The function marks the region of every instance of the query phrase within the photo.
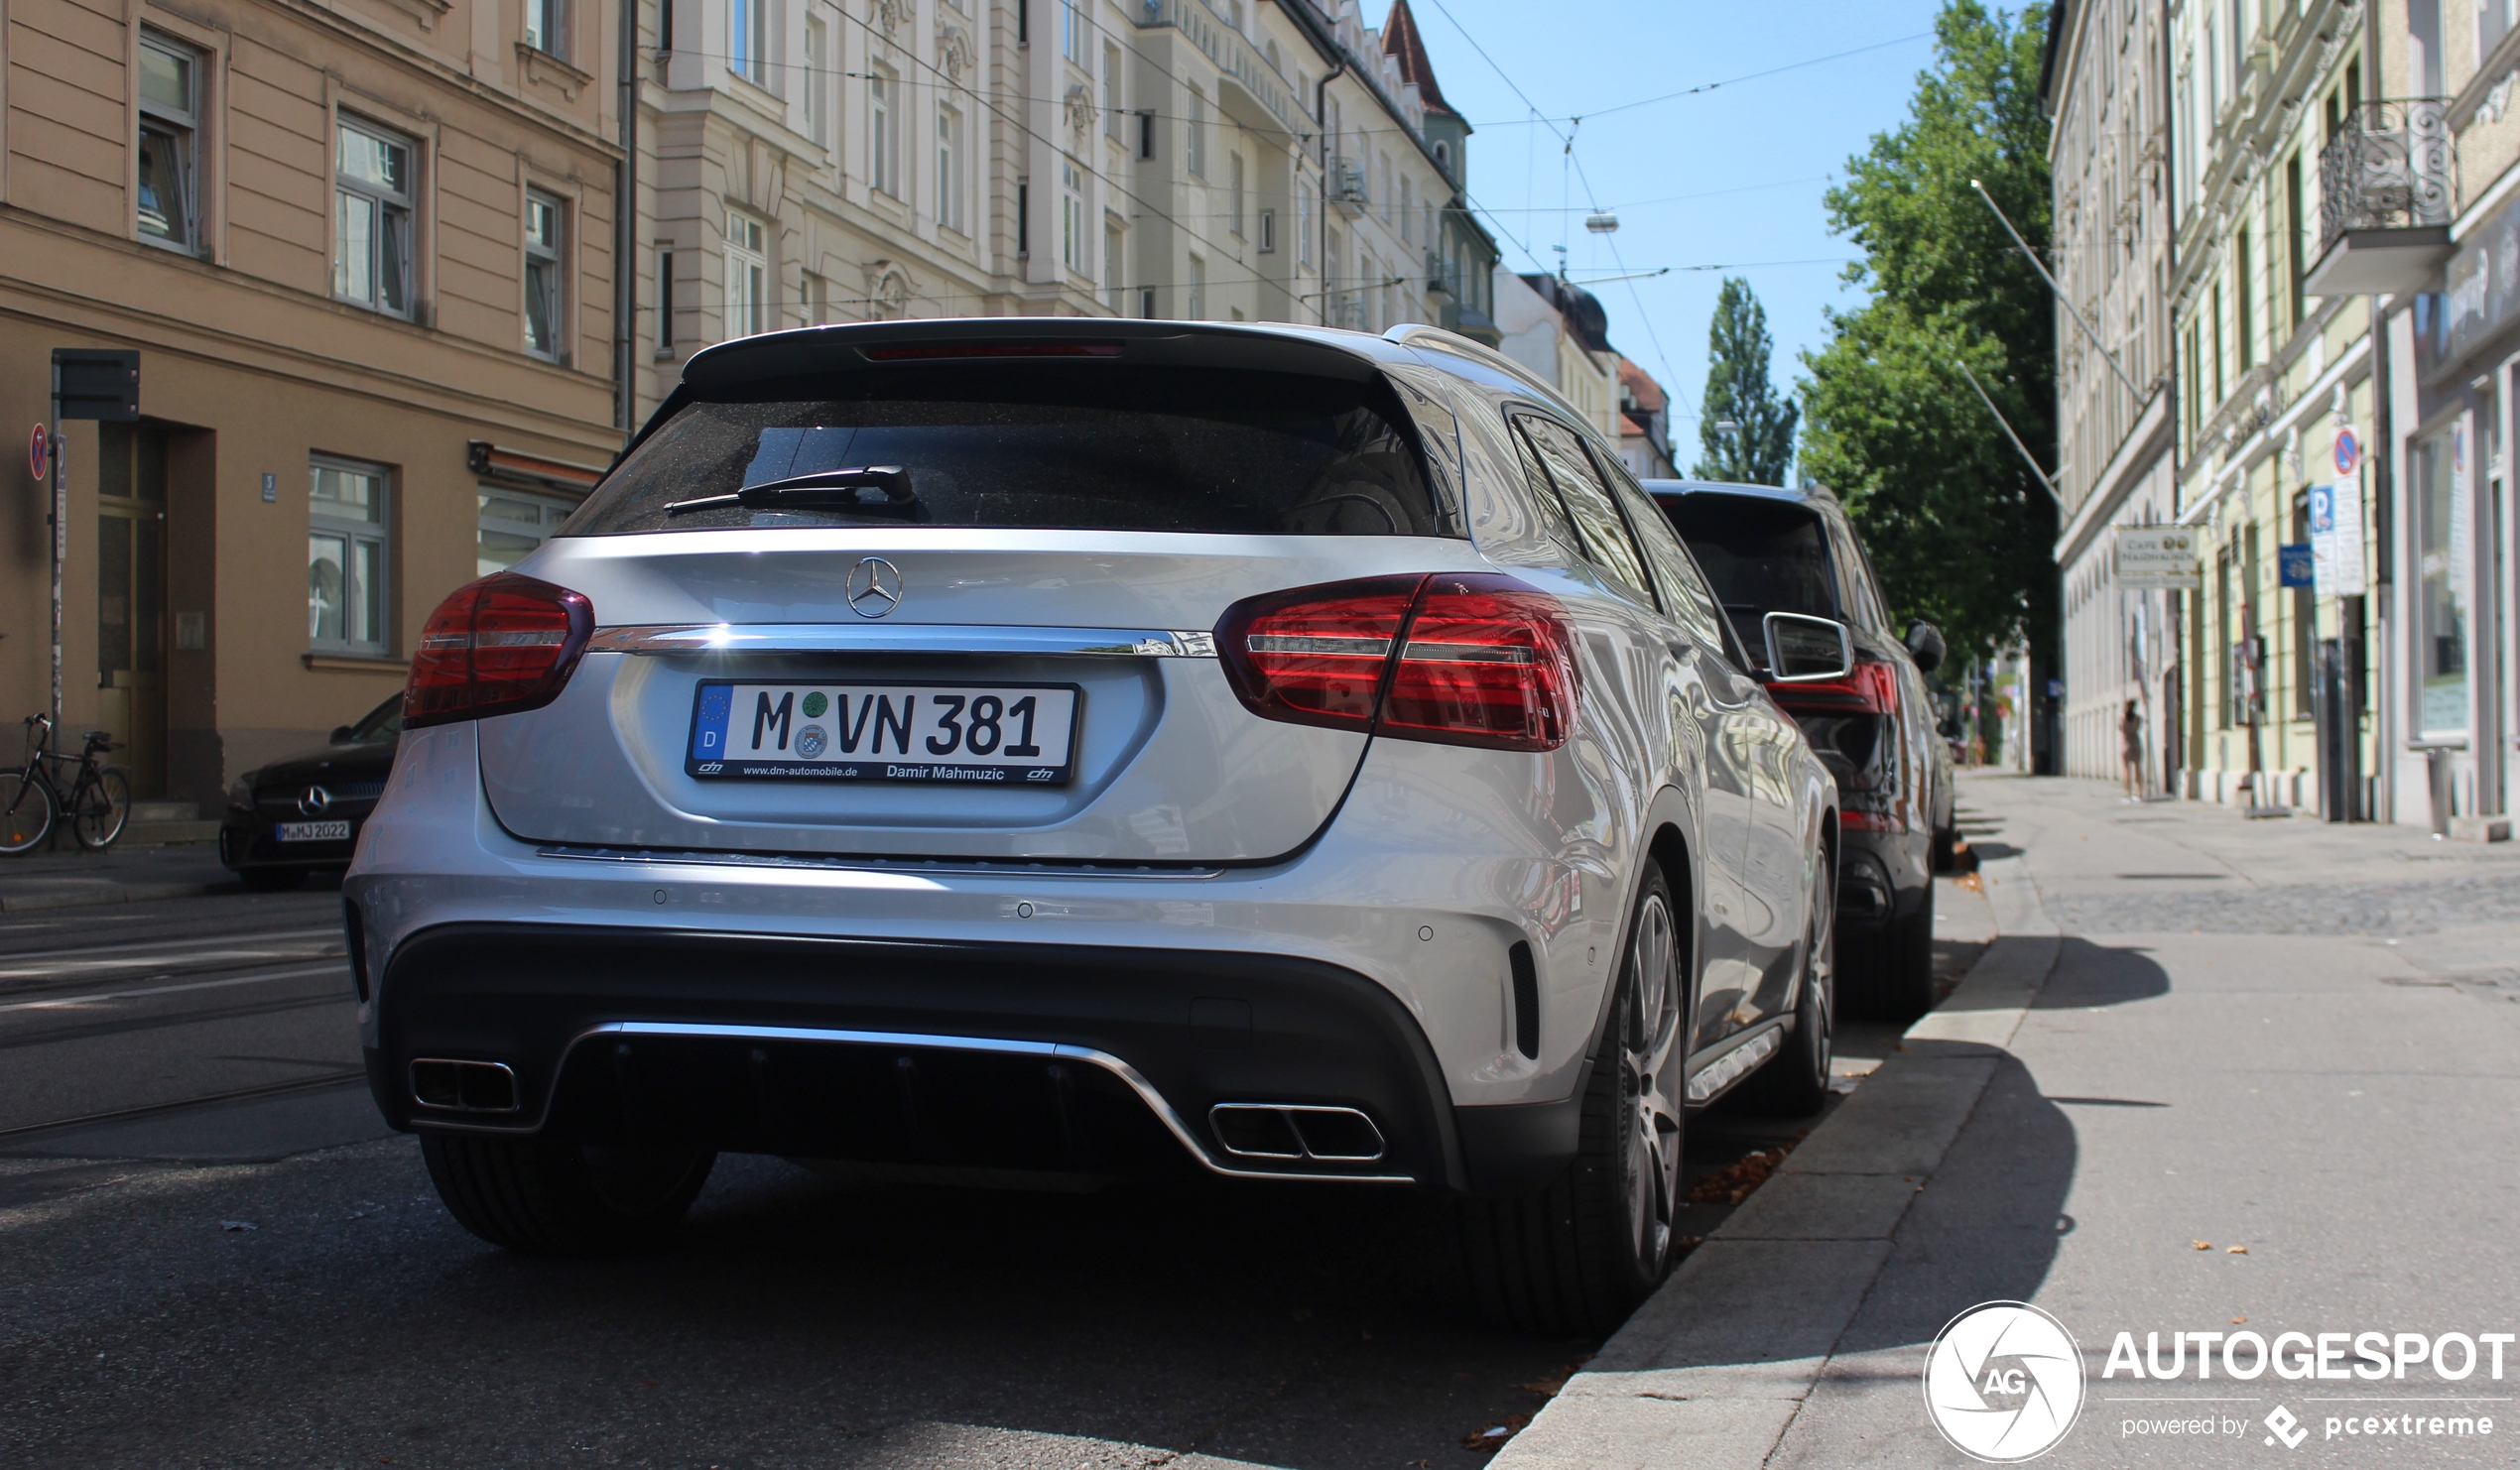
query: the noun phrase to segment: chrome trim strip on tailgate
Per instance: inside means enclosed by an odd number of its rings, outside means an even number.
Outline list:
[[[966,877],[1050,879],[1208,880],[1222,876],[1222,867],[1069,861],[1048,863],[1036,860],[967,858],[931,859],[780,852],[747,852],[719,849],[676,849],[549,843],[536,848],[537,857],[632,864],[755,867],[760,868],[893,873],[932,877]]]
[[[998,625],[842,624],[838,623],[627,625],[596,629],[587,651],[655,655],[720,652],[797,652],[1056,655],[1115,657],[1213,658],[1215,651],[1211,632]]]

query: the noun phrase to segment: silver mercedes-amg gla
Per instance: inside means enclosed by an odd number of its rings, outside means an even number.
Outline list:
[[[1816,1109],[1828,1076],[1835,789],[1792,722],[1771,704],[1682,542],[1578,414],[1509,359],[1451,334],[1129,320],[979,319],[855,325],[758,335],[706,350],[562,534],[525,561],[451,594],[428,622],[409,682],[401,756],[345,885],[368,1074],[387,1118],[418,1133],[444,1202],[477,1235],[527,1252],[602,1250],[671,1230],[724,1149],[999,1184],[1184,1172],[1436,1190],[1478,1293],[1497,1316],[1560,1329],[1614,1323],[1666,1271],[1685,1114],[1751,1080],[1780,1108]],[[1849,650],[1838,624],[1776,613],[1762,630],[1777,676],[1842,677]]]

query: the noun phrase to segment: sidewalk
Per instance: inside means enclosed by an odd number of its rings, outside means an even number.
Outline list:
[[[2259,1418],[2281,1404],[2321,1430],[2320,1395],[2410,1399],[2460,1391],[2426,1378],[2338,1387],[2277,1380],[2153,1383],[2100,1377],[2115,1335],[2190,1331],[2504,1332],[2520,1317],[2520,852],[2435,841],[2402,828],[2339,828],[2186,804],[2126,805],[2100,784],[1971,775],[1960,796],[2001,934],[1963,983],[1706,1243],[1497,1458],[1503,1467],[1953,1465],[1967,1463],[1928,1421],[1921,1388],[1926,1348],[1951,1317],[1984,1300],[2022,1299],[2053,1313],[2075,1334],[2086,1367],[2082,1417],[2043,1464],[2213,1464],[2261,1452]],[[2140,1439],[2137,1422],[2211,1397],[2226,1428],[2208,1439]],[[2512,1447],[2489,1438],[2390,1446],[2434,1464],[2511,1464]],[[2502,1439],[2520,1431],[2519,1359],[2496,1384],[2479,1371],[2470,1394],[2506,1397]]]
[[[0,860],[0,913],[7,914],[173,899],[244,890],[238,880],[218,862],[215,844],[189,843],[110,849],[106,853],[43,852]]]

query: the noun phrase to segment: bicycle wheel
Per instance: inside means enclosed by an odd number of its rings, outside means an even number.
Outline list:
[[[50,787],[23,768],[0,769],[0,854],[20,854],[39,848],[51,833],[56,814]]]
[[[80,846],[97,851],[107,847],[120,836],[132,806],[127,777],[122,768],[103,768],[79,784],[72,796],[72,834]]]

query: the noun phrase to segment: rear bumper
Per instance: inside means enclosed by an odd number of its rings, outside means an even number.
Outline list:
[[[1303,958],[1197,950],[960,942],[914,942],[544,924],[459,923],[420,932],[398,947],[376,993],[376,1043],[366,1051],[372,1091],[395,1127],[482,1132],[686,1132],[731,1151],[968,1168],[1403,1181],[1456,1188],[1512,1189],[1547,1179],[1574,1153],[1574,1105],[1454,1109],[1424,1032],[1383,987],[1339,967]],[[504,1063],[518,1081],[513,1112],[470,1111],[419,1102],[411,1076],[415,1059]],[[1370,1138],[1342,1114],[1298,1114],[1316,1152],[1309,1158],[1282,1143],[1287,1133],[1218,1104],[1354,1110],[1372,1123]]]
[[[1838,867],[1837,916],[1841,931],[1871,933],[1912,915],[1925,903],[1932,879],[1932,835],[1926,830],[1891,832],[1848,827],[1841,833],[1842,851]]]

